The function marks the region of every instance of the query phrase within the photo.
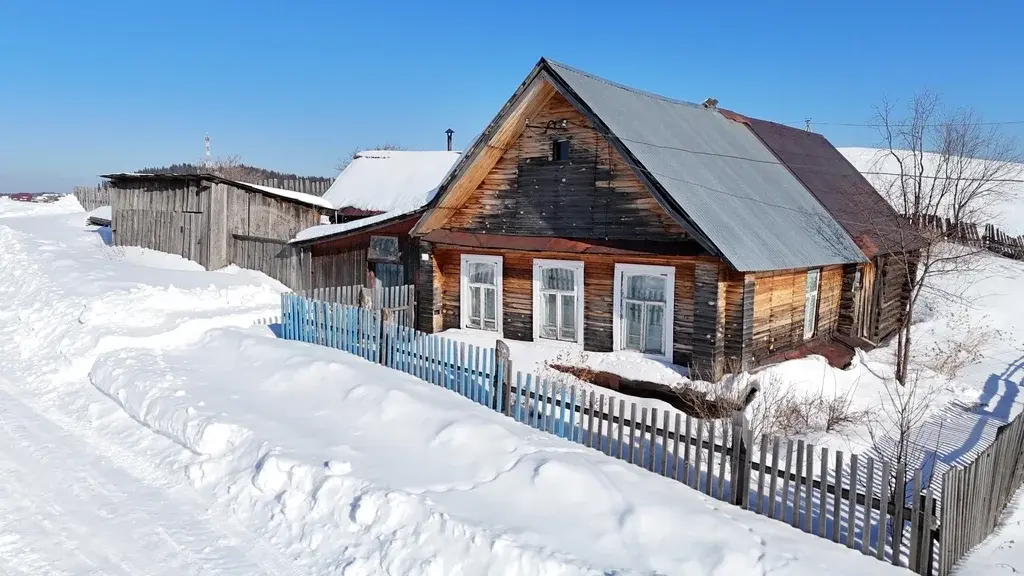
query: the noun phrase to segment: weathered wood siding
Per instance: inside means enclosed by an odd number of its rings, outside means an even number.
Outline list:
[[[721,307],[720,315],[723,340],[724,372],[736,372],[750,368],[752,363],[753,313],[755,275],[750,273],[746,274],[724,267],[720,275],[721,291],[719,295]]]
[[[145,180],[141,181],[121,182],[117,188],[111,188],[111,203],[112,213],[111,226],[114,244],[118,246],[136,246],[179,255],[205,266],[209,266],[209,221],[210,187],[195,181],[174,180],[164,181]]]
[[[440,304],[442,329],[459,328],[460,322],[461,254],[489,254],[503,256],[503,329],[505,338],[530,341],[533,335],[533,259],[584,261],[584,349],[591,351],[612,351],[613,344],[614,263],[625,263],[675,266],[676,271],[673,320],[673,362],[688,366],[693,353],[694,307],[694,282],[695,266],[700,259],[692,257],[643,257],[511,251],[482,251],[452,246],[434,245],[432,253],[437,267],[435,278],[439,279]]]
[[[308,252],[281,240],[256,239],[243,237],[232,237],[230,258],[232,262],[243,268],[259,270],[296,291],[309,288],[308,283],[310,265]]]
[[[443,228],[478,233],[575,238],[678,240],[687,234],[660,205],[633,171],[589,121],[564,98],[556,93],[548,102],[541,112],[529,119],[529,123],[514,145],[504,153],[463,206],[453,214]],[[568,160],[552,160],[552,142],[561,139],[569,140],[570,153]]]
[[[917,255],[906,258],[894,255],[879,257],[878,272],[875,279],[877,295],[876,305],[874,311],[876,315],[873,339],[877,342],[881,342],[895,333],[906,314],[906,309],[910,296],[910,286],[907,268],[909,266],[911,276],[916,275],[917,263]]]
[[[341,238],[329,239],[310,245],[307,249],[311,254],[311,272],[310,288],[319,288],[358,285],[373,287],[375,282],[374,263],[369,261],[367,257],[371,236],[397,236],[404,276],[400,284],[414,284],[419,264],[418,241],[407,234],[417,219],[411,218],[358,234],[352,234]]]
[[[757,273],[754,278],[753,357],[755,363],[765,357],[801,346],[804,342],[804,317],[807,269]],[[822,269],[820,278],[818,311],[816,322],[815,337],[826,335],[837,326],[842,290],[842,266],[832,266]]]

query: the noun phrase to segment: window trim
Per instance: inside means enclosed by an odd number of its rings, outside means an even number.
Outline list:
[[[503,264],[502,256],[474,254],[462,254],[460,258],[460,328],[490,333],[497,332],[498,336],[503,338],[503,280],[502,276]],[[492,264],[496,266],[495,273],[495,280],[496,330],[492,331],[482,327],[482,321],[480,328],[468,326],[469,300],[469,289],[468,265],[472,263]],[[481,301],[481,318],[483,314],[483,301]]]
[[[544,259],[533,259],[533,339],[536,343],[541,341],[562,344],[583,346],[584,338],[584,294],[585,264],[581,261],[571,261]],[[556,340],[540,337],[540,329],[542,320],[541,309],[541,290],[542,268],[569,268],[574,272],[576,299],[577,304],[575,317],[576,323],[576,341]]]
[[[622,299],[622,281],[626,273],[633,274],[660,275],[666,276],[667,282],[666,290],[665,319],[663,330],[663,341],[665,345],[665,355],[641,353],[647,357],[672,362],[674,347],[674,291],[676,268],[672,266],[665,266],[615,263],[613,281],[613,351],[619,351],[623,349],[621,311]]]
[[[822,268],[812,268],[807,270],[804,281],[805,291],[805,300],[803,318],[803,340],[806,341],[816,336],[818,319],[821,285],[821,280]],[[816,282],[813,294],[814,298],[813,303],[808,299],[807,278],[811,273],[816,271]],[[810,306],[813,306],[813,320],[810,331],[807,330],[807,319]]]

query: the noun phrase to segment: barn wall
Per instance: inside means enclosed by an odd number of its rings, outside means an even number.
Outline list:
[[[489,254],[503,256],[503,324],[504,336],[509,339],[530,341],[533,335],[533,262],[535,258],[584,262],[584,349],[590,351],[611,351],[613,346],[614,263],[625,263],[675,266],[675,284],[673,326],[673,362],[688,366],[693,355],[694,309],[694,287],[695,265],[703,260],[697,257],[669,256],[655,257],[515,251],[486,251],[446,245],[433,245],[432,252],[437,268],[434,288],[440,292],[441,329],[458,328],[460,324],[461,254]],[[713,259],[702,259],[716,265]]]
[[[236,188],[229,185],[217,185],[212,203],[216,210],[213,219],[213,230],[224,230],[223,253],[226,257],[226,262],[265,273],[293,289],[310,288],[310,269],[309,254],[287,244],[299,231],[319,224],[320,211],[314,207]],[[221,253],[219,244],[214,253]]]
[[[677,241],[687,235],[679,224],[661,207],[642,182],[603,136],[597,132],[586,118],[561,95],[554,94],[540,113],[529,119],[529,124],[511,147],[505,152],[464,204],[441,228],[477,233],[570,238]],[[567,160],[552,160],[552,141],[567,138],[571,152]]]
[[[209,222],[210,186],[199,182],[174,179],[166,180],[120,181],[117,188],[111,188],[112,229],[114,244],[120,246],[137,246],[179,255],[205,266],[209,266]]]

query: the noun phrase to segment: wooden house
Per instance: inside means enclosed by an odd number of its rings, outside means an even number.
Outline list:
[[[329,202],[312,195],[230,180],[212,175],[138,174],[111,174],[103,176],[110,181],[111,225],[114,245],[137,246],[180,255],[213,270],[232,264],[266,273],[290,287],[299,288],[304,277],[308,275],[308,265],[302,261],[300,253],[287,244],[299,231],[318,224],[323,213],[333,211]]]
[[[301,250],[310,263],[310,278],[305,288],[324,288],[358,285],[373,288],[383,288],[413,284],[418,270],[418,241],[408,235],[427,202],[432,199],[440,183],[460,155],[456,151],[388,151],[372,150],[358,153],[326,192],[324,198],[335,206],[334,224],[317,226],[300,232],[291,244]]]
[[[916,272],[917,261],[924,244],[922,237],[893,208],[858,170],[822,135],[772,122],[723,111],[729,117],[748,126],[754,133],[824,206],[855,241],[868,261],[862,264],[849,264],[843,268],[843,298],[835,333],[852,339],[852,343],[862,347],[869,347],[882,342],[894,333],[904,318],[909,301],[910,279]]]
[[[862,264],[867,260],[844,228],[746,125],[722,114],[710,103],[695,105],[623,86],[543,58],[451,171],[412,232],[420,241],[417,326],[428,333],[456,327],[489,331],[508,339],[564,342],[594,351],[630,350],[689,367],[699,376],[718,377],[726,370],[750,367],[782,352],[829,339],[838,324],[845,266]]]

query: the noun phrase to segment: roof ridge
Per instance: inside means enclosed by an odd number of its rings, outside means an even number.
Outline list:
[[[616,82],[559,62],[545,57],[543,60],[551,66],[569,71],[622,90],[646,97],[664,101],[669,103],[682,105],[698,109],[708,109],[698,104],[643,90],[622,84]]]

